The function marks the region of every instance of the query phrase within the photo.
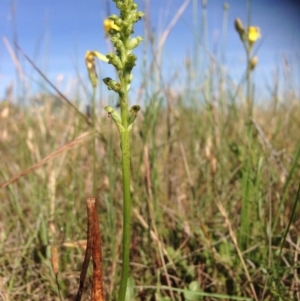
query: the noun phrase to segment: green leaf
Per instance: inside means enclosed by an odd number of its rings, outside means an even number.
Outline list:
[[[129,278],[128,276],[127,285],[125,297],[125,301],[131,301],[135,299],[135,284],[134,280],[132,276],[130,276]]]

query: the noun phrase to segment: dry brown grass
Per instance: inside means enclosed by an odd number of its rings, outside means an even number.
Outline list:
[[[133,213],[132,222],[133,230],[131,250],[132,274],[139,289],[136,300],[152,300],[155,290],[146,287],[164,285],[183,289],[182,293],[162,291],[162,295],[184,300],[184,292],[192,280],[197,280],[203,292],[248,296],[272,300],[279,293],[289,301],[296,294],[298,274],[295,268],[299,252],[299,224],[296,219],[292,224],[281,257],[277,257],[283,233],[290,217],[300,172],[298,162],[289,186],[285,203],[280,207],[280,203],[299,143],[299,105],[293,103],[274,110],[257,108],[254,118],[256,127],[260,129],[256,134],[256,147],[252,162],[261,162],[261,173],[257,187],[261,199],[254,199],[253,233],[248,250],[240,250],[233,238],[239,235],[241,197],[242,193],[241,172],[243,167],[242,152],[247,144],[241,111],[237,110],[237,119],[222,114],[217,107],[210,111],[201,107],[190,109],[182,106],[177,98],[172,99],[171,123],[166,122],[166,111],[162,109],[154,122],[144,110],[133,130],[132,181]],[[62,105],[58,111],[48,103],[43,106],[23,108],[15,107],[1,110],[2,121],[0,134],[2,159],[0,163],[1,176],[0,247],[1,256],[0,291],[2,300],[58,300],[55,278],[51,265],[51,247],[56,244],[61,265],[58,277],[65,298],[72,298],[76,291],[84,250],[79,246],[74,248],[75,242],[85,240],[86,222],[84,201],[92,189],[92,165],[96,164],[99,180],[96,184],[99,202],[99,213],[103,242],[104,289],[106,297],[114,299],[116,285],[119,280],[119,254],[120,250],[122,194],[120,182],[120,153],[117,134],[108,117],[99,117],[97,131],[93,130]],[[99,137],[97,141],[98,160],[94,163],[90,151],[90,137]],[[272,224],[280,208],[277,225]],[[253,170],[258,173],[258,166],[253,165]]]

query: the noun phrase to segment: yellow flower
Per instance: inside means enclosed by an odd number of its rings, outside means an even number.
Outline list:
[[[95,64],[95,57],[96,57],[105,62],[108,62],[108,59],[102,54],[96,51],[87,51],[85,57],[85,61],[89,76],[91,82],[94,88],[95,87],[98,85],[98,81]]]
[[[261,37],[260,30],[260,28],[258,27],[252,26],[248,28],[248,38],[249,42],[253,44],[254,43]]]
[[[107,36],[112,28],[113,29],[117,31],[120,31],[120,28],[114,23],[115,22],[111,20],[107,18],[106,18],[103,23],[104,27],[104,29]]]
[[[108,60],[106,56],[102,54],[97,51],[86,51],[85,59],[87,68],[90,69],[94,68],[95,62],[94,63],[94,58],[96,57],[101,60],[105,62],[108,62]]]

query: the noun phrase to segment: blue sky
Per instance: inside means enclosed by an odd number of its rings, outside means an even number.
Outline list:
[[[58,76],[62,75],[64,79],[61,84],[61,88],[67,95],[78,71],[85,81],[87,77],[84,61],[85,50],[97,50],[103,53],[107,53],[109,44],[105,38],[102,23],[107,14],[105,0],[1,0],[0,21],[0,99],[3,99],[4,92],[9,83],[16,80],[15,67],[8,50],[8,44],[13,47],[13,33],[15,27],[17,34],[17,41],[20,46],[35,62],[51,80],[55,83]],[[251,0],[251,23],[260,27],[262,35],[258,51],[259,63],[255,73],[259,88],[267,90],[266,85],[272,83],[276,69],[282,70],[283,55],[287,58],[288,65],[294,75],[295,86],[299,88],[300,22],[300,6],[299,1],[265,0]],[[244,72],[245,52],[233,25],[234,20],[237,16],[247,25],[247,0],[229,0],[228,22],[225,45],[222,44],[223,12],[223,5],[225,1],[215,0],[208,0],[207,9],[207,39],[209,50],[221,63],[223,51],[228,73],[237,83]],[[195,40],[203,42],[204,38],[200,29],[202,20],[202,1],[190,0],[186,9],[172,30],[165,43],[163,51],[163,68],[166,79],[174,73],[184,69],[184,60],[187,54],[193,55]],[[151,26],[154,35],[159,38],[185,0],[138,0],[139,8],[143,10],[145,2],[149,2]],[[37,91],[36,83],[43,84],[42,80],[25,61],[19,53],[21,65],[25,74],[30,75],[28,82],[33,91]],[[109,76],[114,77],[112,67],[101,64],[103,77]],[[135,70],[135,79],[137,85],[142,63],[140,59]],[[144,22],[139,22],[134,34],[143,35]],[[116,12],[114,3],[109,0],[111,14]],[[198,46],[199,57],[205,52],[202,46]],[[194,22],[198,23],[199,31],[195,30]],[[13,3],[15,7],[15,14],[10,10]],[[176,84],[180,90],[180,84],[184,82],[179,80]],[[141,52],[143,47],[140,47],[137,53]],[[193,13],[196,6],[198,11]],[[196,15],[197,19],[192,18]]]

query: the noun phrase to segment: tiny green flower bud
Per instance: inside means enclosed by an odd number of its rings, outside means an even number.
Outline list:
[[[115,32],[112,36],[112,37],[116,37],[118,39],[122,38],[121,37],[121,36],[120,32]]]
[[[112,15],[108,17],[108,19],[113,21],[115,25],[119,27],[119,29],[122,25],[122,20],[116,15]]]
[[[124,128],[123,128],[120,114],[111,107],[110,106],[106,106],[104,109],[108,112],[109,117],[111,117],[116,124],[120,132],[122,132],[123,129],[124,131]]]
[[[139,6],[135,3],[133,3],[132,6],[132,10],[136,10],[138,7]]]
[[[137,115],[140,109],[140,106],[139,105],[135,105],[133,106],[132,106],[129,112],[128,119],[128,124],[132,124],[136,118]]]
[[[254,69],[256,66],[258,62],[258,58],[259,57],[256,56],[252,57],[251,61],[250,59],[249,67],[251,71],[254,70]]]
[[[236,31],[238,32],[241,37],[242,37],[242,34],[243,36],[245,30],[244,29],[242,22],[239,18],[236,18],[234,23]]]
[[[223,5],[223,9],[226,11],[230,10],[229,9],[229,5],[226,1]]]
[[[104,108],[113,119],[116,123],[121,123],[121,119],[120,114],[111,107],[109,106],[107,106]]]
[[[137,47],[141,42],[143,40],[141,36],[138,36],[138,37],[130,39],[129,43],[128,44],[128,48],[131,50]]]
[[[144,15],[144,13],[139,11],[138,13],[137,11],[135,18],[135,22],[136,22],[140,20],[141,20]]]
[[[135,65],[135,61],[136,63],[137,57],[133,54],[129,54],[127,57],[126,64],[125,62],[125,67],[129,73],[130,72],[131,72],[132,69]]]
[[[120,59],[116,54],[112,53],[108,53],[106,56],[108,59],[108,63],[111,64],[119,71],[123,68],[123,65]]]
[[[124,10],[124,5],[122,1],[121,0],[116,2],[116,6],[120,11]]]
[[[127,36],[130,36],[133,32],[133,24],[126,24],[126,28],[125,26],[126,30],[125,31]]]
[[[120,84],[108,77],[106,78],[104,78],[103,81],[106,85],[108,88],[108,90],[112,90],[118,93],[122,93],[122,86]]]
[[[129,130],[131,130],[133,122],[134,122],[140,109],[140,106],[139,105],[136,105],[132,106],[129,112],[128,118],[128,122]]]
[[[117,19],[118,21],[119,17],[117,15],[113,14],[112,16],[111,14],[108,18],[113,21],[116,22]]]
[[[122,53],[125,53],[125,48],[123,42],[116,36],[112,36],[114,37],[110,37],[112,38],[110,39],[116,49],[117,50]]]

